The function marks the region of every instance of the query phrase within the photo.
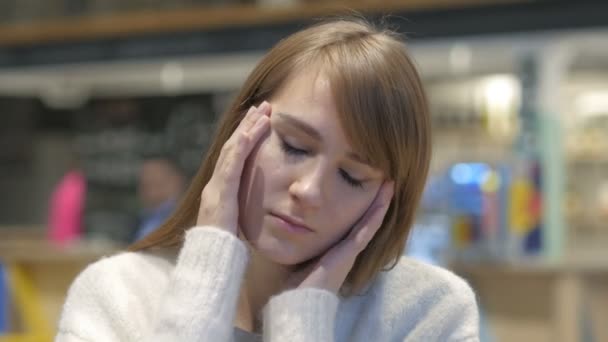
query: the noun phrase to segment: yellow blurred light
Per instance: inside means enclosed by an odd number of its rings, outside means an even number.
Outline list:
[[[484,174],[483,179],[481,186],[482,191],[486,192],[487,193],[492,193],[497,192],[501,185],[502,181],[500,176],[496,171],[490,170]]]

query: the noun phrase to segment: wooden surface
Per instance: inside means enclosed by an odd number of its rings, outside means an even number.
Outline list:
[[[108,255],[118,250],[118,248],[107,245],[85,244],[76,244],[69,246],[62,247],[54,245],[43,240],[13,240],[11,241],[0,241],[0,262],[7,263],[48,263],[78,260],[85,262],[92,262],[103,256]]]
[[[600,253],[596,253],[587,255],[578,253],[570,258],[566,258],[557,262],[548,262],[540,260],[526,260],[511,262],[484,262],[456,263],[450,266],[450,267],[458,272],[476,274],[474,275],[511,274],[524,274],[528,273],[539,274],[554,274],[566,272],[574,272],[586,274],[608,274],[608,249]]]
[[[605,323],[608,316],[608,263],[603,259],[587,265],[577,262],[555,264],[537,263],[533,262],[508,265],[501,264],[489,265],[455,265],[454,270],[468,280],[475,291],[489,325],[490,333],[498,341],[523,341],[574,342],[581,341],[585,330],[590,329],[596,341],[608,341],[608,330]]]
[[[47,239],[47,233],[44,226],[0,226],[0,262],[7,263],[34,263],[41,262],[45,263],[78,260],[86,262],[92,262],[105,255],[111,254],[120,250],[122,246],[118,246],[105,242],[74,242],[64,245],[60,245],[53,243]]]
[[[554,301],[553,305],[554,309],[552,319],[554,327],[553,341],[575,342],[580,341],[582,334],[581,317],[583,306],[584,279],[573,272],[559,276],[554,283],[554,292],[553,290]]]
[[[51,264],[35,263],[23,265],[22,268],[36,288],[43,317],[45,317],[51,329],[54,333],[68,289],[71,284],[76,277],[89,263],[86,261],[76,259],[70,262],[66,261],[58,263],[56,262]]]
[[[520,274],[516,277],[506,273],[500,274],[496,273],[492,276],[487,276],[488,272],[473,276],[465,275],[473,287],[484,312],[485,317],[488,322],[492,336],[496,337],[496,342],[509,341],[520,341],[553,342],[551,331],[552,324],[551,319],[551,308],[552,304],[551,289],[552,277],[548,275],[541,276],[533,274]]]
[[[608,341],[608,277],[597,276],[589,279],[586,289],[589,293],[586,303],[588,305],[591,323],[591,329],[597,341]]]
[[[33,341],[50,341],[49,336],[54,335],[55,328],[69,287],[77,275],[89,264],[105,256],[114,254],[120,250],[116,246],[85,243],[77,243],[65,246],[58,246],[46,241],[44,233],[40,228],[29,228],[16,229],[0,228],[0,262],[8,268],[11,279],[11,301],[14,306],[12,319],[15,331],[14,339],[7,339],[1,341],[24,341],[31,337]]]
[[[434,10],[530,2],[532,0],[390,0],[384,1],[352,0],[350,1],[316,1],[293,6],[264,7],[251,5],[239,5],[220,7],[201,7],[176,10],[146,11],[90,17],[84,17],[42,22],[5,25],[0,25],[0,46],[28,45],[48,42],[86,40],[105,38],[113,38],[151,33],[202,30],[210,30],[235,26],[246,26],[304,20],[324,16],[359,12],[366,14]]]

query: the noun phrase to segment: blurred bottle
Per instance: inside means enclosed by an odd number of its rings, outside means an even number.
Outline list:
[[[54,243],[62,245],[71,242],[80,238],[82,231],[82,221],[84,205],[86,193],[86,182],[83,173],[78,169],[72,169],[64,175],[54,190],[50,199],[50,206],[48,222],[48,237]]]
[[[509,200],[509,223],[510,231],[508,245],[508,256],[512,258],[539,253],[541,249],[541,231],[542,227],[540,173],[540,166],[537,161],[530,159],[527,160],[521,159],[515,165],[512,177]]]

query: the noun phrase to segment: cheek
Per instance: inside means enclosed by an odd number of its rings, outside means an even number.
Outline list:
[[[342,212],[343,213],[341,218],[350,226],[354,225],[364,214],[367,210],[370,205],[372,200],[371,196],[359,196],[359,198],[352,196],[348,199],[341,199],[341,203],[348,203]]]
[[[323,238],[317,239],[311,242],[309,252],[311,257],[321,254],[349,233],[353,227],[366,212],[375,197],[375,193],[355,193],[352,191],[346,191],[342,192],[336,191],[329,201],[324,205],[324,209],[318,218],[322,228]]]

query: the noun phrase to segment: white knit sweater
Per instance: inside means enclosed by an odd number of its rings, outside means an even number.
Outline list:
[[[58,328],[57,342],[86,341],[199,341],[220,342],[232,340],[234,329],[233,325],[239,292],[248,259],[247,247],[231,233],[212,227],[196,227],[189,230],[177,260],[147,253],[124,253],[103,259],[89,266],[79,275],[70,288]],[[403,257],[394,269],[381,274],[363,295],[341,298],[325,290],[309,288],[289,290],[271,298],[264,310],[263,339],[270,342],[300,342],[350,341],[357,342],[406,341],[478,341],[478,316],[475,297],[469,286],[462,280],[448,271]]]

